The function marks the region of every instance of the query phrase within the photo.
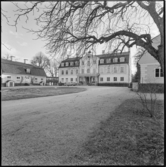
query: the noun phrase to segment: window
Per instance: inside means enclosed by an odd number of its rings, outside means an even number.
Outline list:
[[[68,70],[66,70],[66,75],[68,75]]]
[[[68,78],[66,78],[66,82],[68,82]]]
[[[61,63],[62,68],[64,65],[64,63]]]
[[[37,78],[34,79],[37,80]]]
[[[82,61],[82,65],[84,65],[84,61]]]
[[[95,74],[96,73],[96,69],[93,69],[93,73]]]
[[[90,61],[87,61],[87,66],[90,66]]]
[[[107,77],[107,81],[110,81],[110,77]]]
[[[124,62],[125,60],[124,56],[123,58],[122,56],[120,59],[120,62]]]
[[[117,81],[117,77],[114,77],[114,81]]]
[[[100,77],[100,81],[103,81],[103,77]]]
[[[104,68],[100,67],[100,73],[103,73],[103,69]]]
[[[120,67],[120,72],[123,73],[124,73],[124,67]]]
[[[20,77],[17,77],[17,79],[20,79]]]
[[[110,73],[110,66],[108,66],[107,71],[107,73]]]
[[[64,78],[62,78],[61,80],[63,83],[64,79]]]
[[[73,66],[75,64],[72,62],[70,62],[70,66]]]
[[[114,67],[114,73],[117,73],[117,67]]]
[[[30,73],[30,69],[26,69],[26,72],[29,73]]]
[[[76,71],[76,74],[78,74],[78,68]]]
[[[70,63],[66,62],[66,66],[69,66],[69,64]]]
[[[108,63],[111,63],[111,59],[109,58],[110,59],[106,59],[107,64]]]
[[[75,61],[75,65],[78,65],[78,61]]]
[[[87,73],[90,73],[90,69],[87,69]]]
[[[71,70],[71,74],[73,74],[73,70]]]
[[[7,78],[11,78],[11,76],[7,76]]]
[[[93,60],[93,64],[96,64],[96,60]]]
[[[71,83],[73,80],[73,78],[71,78]]]
[[[82,69],[82,74],[84,74],[84,69]]]
[[[64,71],[62,69],[62,75],[64,75]]]
[[[163,73],[161,68],[157,68],[156,70],[155,68],[155,77],[163,77]]]
[[[75,81],[77,81],[77,78],[75,78]]]
[[[124,81],[124,77],[120,77],[120,81]]]
[[[104,63],[104,59],[100,59],[100,64],[103,64]]]
[[[118,58],[114,58],[113,61],[114,62],[118,62]]]

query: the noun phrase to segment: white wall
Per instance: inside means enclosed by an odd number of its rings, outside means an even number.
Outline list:
[[[111,82],[115,83],[118,82],[125,83],[129,83],[129,69],[128,64],[116,64],[116,65],[100,65],[99,68],[99,72],[100,74],[99,79],[99,83],[113,83]],[[120,67],[124,67],[124,71],[122,74],[120,71]],[[116,67],[117,69],[117,73],[114,73],[113,68]],[[107,70],[108,66],[110,66],[110,73],[107,72]],[[124,77],[124,81],[120,81],[120,77]],[[107,77],[110,77],[110,81],[107,81]],[[114,77],[117,77],[117,81],[114,81]],[[101,76],[103,79],[103,81],[100,81]],[[101,74],[101,69],[103,69],[103,71]]]
[[[46,77],[29,75],[17,74],[3,73],[2,76],[2,83],[6,83],[6,81],[11,80],[15,82],[16,83],[31,83],[31,79],[37,78],[37,80],[32,80],[35,82],[32,82],[37,84],[41,82],[42,81],[43,81],[44,85],[46,82]],[[7,76],[11,76],[11,78],[7,78]],[[20,77],[20,79],[17,79],[17,77]],[[41,80],[42,78],[43,80]]]

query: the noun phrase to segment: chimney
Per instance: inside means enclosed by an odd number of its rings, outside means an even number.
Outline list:
[[[11,57],[11,61],[13,61],[13,57],[16,57],[14,56],[9,56]]]
[[[105,50],[102,50],[102,54],[106,53],[105,52]]]
[[[24,63],[26,64],[26,60],[27,60],[29,59],[24,59]]]

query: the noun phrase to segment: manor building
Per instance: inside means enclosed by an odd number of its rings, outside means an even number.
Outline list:
[[[93,55],[89,53],[88,53],[83,57],[82,58],[78,57],[73,58],[69,58],[61,62],[60,66],[59,67],[59,82],[63,83],[72,82],[81,83],[84,85],[92,84],[97,85],[124,85],[129,86],[127,85],[131,82],[131,78],[130,57],[130,52],[124,52],[122,53],[115,53],[109,54]]]

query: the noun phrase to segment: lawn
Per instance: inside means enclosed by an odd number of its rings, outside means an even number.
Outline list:
[[[13,100],[29,98],[42,97],[49,96],[53,96],[67,94],[76,93],[81,92],[86,90],[85,88],[69,87],[38,87],[36,88],[6,88],[1,90],[1,100],[4,101],[9,100]]]
[[[144,111],[138,99],[129,99],[119,106],[110,116],[105,122],[101,122],[100,126],[93,130],[93,133],[90,134],[86,142],[83,144],[78,153],[71,157],[66,163],[76,164],[83,165],[163,165],[164,163],[164,106],[163,108],[164,102],[162,101],[157,101],[157,105],[156,109],[157,115],[157,123],[151,118],[149,116],[148,112]]]

